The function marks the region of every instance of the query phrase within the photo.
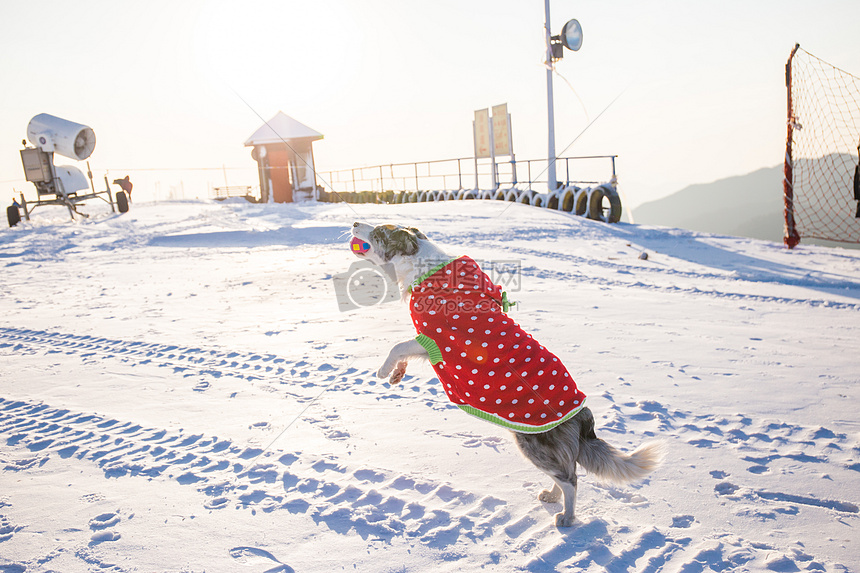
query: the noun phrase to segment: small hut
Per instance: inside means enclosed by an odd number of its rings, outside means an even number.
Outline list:
[[[315,167],[312,146],[313,141],[323,139],[323,135],[279,111],[273,118],[266,122],[243,143],[247,147],[253,147],[252,156],[258,164],[258,169],[262,202],[289,202],[315,199],[317,186]]]

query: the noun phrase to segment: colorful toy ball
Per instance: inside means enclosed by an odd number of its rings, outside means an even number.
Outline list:
[[[363,255],[367,253],[370,249],[370,244],[356,237],[354,237],[350,242],[350,247],[352,252],[356,255]]]

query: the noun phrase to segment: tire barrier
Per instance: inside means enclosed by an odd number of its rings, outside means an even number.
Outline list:
[[[527,205],[532,205],[532,201],[535,196],[537,196],[537,192],[530,190],[525,190],[520,193],[517,202]]]
[[[592,190],[589,195],[588,204],[588,218],[610,223],[618,222],[621,218],[622,210],[621,200],[616,190],[611,185],[605,184]]]
[[[320,191],[319,202],[371,203],[381,203],[398,204],[464,200],[475,200],[515,202],[536,207],[565,212],[608,223],[618,223],[622,215],[622,206],[620,197],[613,183],[605,183],[595,187],[583,188],[572,185],[544,194],[528,189],[524,190],[515,188],[488,190],[475,190],[395,191],[375,192],[368,191],[339,193]]]
[[[574,211],[576,199],[577,188],[573,187],[574,188],[566,188],[557,194],[556,208],[561,211],[568,212]]]
[[[579,216],[585,216],[588,206],[589,191],[579,189],[577,192],[574,199],[575,207],[574,213]]]

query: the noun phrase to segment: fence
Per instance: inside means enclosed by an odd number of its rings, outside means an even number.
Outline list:
[[[622,209],[616,186],[615,155],[559,158],[557,172],[564,173],[565,179],[555,190],[542,193],[533,188],[537,185],[548,190],[547,181],[542,178],[546,172],[547,160],[512,161],[504,163],[476,163],[474,158],[467,158],[374,166],[317,173],[322,183],[318,195],[319,201],[358,203],[411,203],[454,200],[497,200],[517,202],[539,207],[568,212],[607,222],[614,223],[620,221]],[[595,178],[598,172],[603,172],[604,178]]]
[[[235,186],[227,186],[213,187],[210,196],[217,200],[222,200],[234,197],[243,197],[249,199],[249,200],[253,198],[256,202],[256,197],[252,197],[253,191],[253,186],[247,185],[237,185]]]
[[[532,191],[536,186],[546,188],[547,159],[501,162],[476,162],[473,157],[420,162],[397,163],[332,171],[318,172],[319,181],[330,193],[393,192],[441,190],[494,189],[507,186]],[[565,178],[561,187],[593,185],[615,180],[615,160],[618,155],[566,157],[556,159],[559,176],[563,171]]]

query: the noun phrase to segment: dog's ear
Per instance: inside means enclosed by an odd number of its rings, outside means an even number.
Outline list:
[[[399,255],[411,256],[417,253],[419,248],[418,239],[415,234],[408,229],[396,229],[390,233],[385,244],[385,251],[383,255],[386,261],[390,261],[394,256]]]
[[[412,232],[418,239],[427,239],[426,235],[415,227],[411,227],[407,228],[407,230]]]
[[[369,234],[369,241],[379,246],[377,250],[383,252],[387,250],[390,240],[390,236],[395,227],[388,225],[381,225],[373,228]]]

